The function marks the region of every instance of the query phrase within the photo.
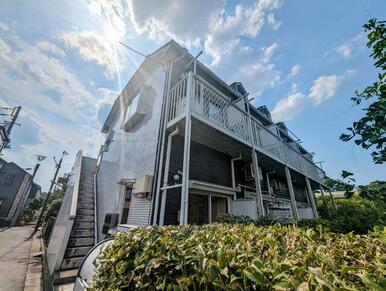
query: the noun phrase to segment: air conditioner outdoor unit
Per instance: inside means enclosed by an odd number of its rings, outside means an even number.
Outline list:
[[[146,197],[148,193],[150,193],[152,189],[153,177],[154,176],[148,175],[143,175],[145,176],[141,176],[136,179],[133,189],[133,194],[138,197]]]

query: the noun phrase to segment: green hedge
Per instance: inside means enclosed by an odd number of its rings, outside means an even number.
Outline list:
[[[132,290],[136,289],[149,290],[213,290],[217,289],[238,290],[315,290],[339,289],[344,290],[385,290],[386,261],[385,257],[386,251],[385,230],[376,237],[373,233],[367,236],[335,234],[321,230],[305,229],[293,226],[277,226],[259,227],[248,225],[211,224],[203,226],[185,226],[151,227],[139,228],[127,233],[118,234],[113,245],[103,252],[98,262],[99,275],[94,280],[93,290]]]
[[[255,220],[245,215],[224,214],[218,216],[215,221],[216,223],[229,224],[253,224],[257,226],[266,226],[275,224],[276,222],[269,217],[267,216],[263,216]]]

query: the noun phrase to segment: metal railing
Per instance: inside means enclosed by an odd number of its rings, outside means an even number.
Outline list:
[[[195,112],[199,114],[215,124],[225,129],[248,143],[250,143],[250,136],[248,128],[248,116],[242,109],[230,102],[230,99],[221,92],[212,86],[202,78],[197,75],[193,78],[194,91],[192,109]]]
[[[252,138],[250,137],[249,122],[249,117],[246,111],[238,106],[232,103],[231,99],[214,87],[208,82],[198,75],[193,75],[190,81],[187,74],[184,78],[179,81],[170,91],[169,98],[169,111],[168,122],[178,119],[185,114],[187,102],[187,86],[188,82],[192,82],[193,90],[193,95],[190,99],[192,111],[202,117],[207,121],[215,126],[219,127],[230,135],[239,139],[245,143],[251,145],[275,159],[285,164],[317,181],[321,182],[325,175],[323,171],[301,153],[297,145],[284,142],[279,136],[276,125],[266,127],[251,115]]]
[[[185,113],[186,109],[186,103],[187,97],[186,99],[187,89],[187,75],[186,77],[182,79],[170,90],[169,97],[170,98],[169,103],[169,111],[168,122],[169,122],[177,118]]]

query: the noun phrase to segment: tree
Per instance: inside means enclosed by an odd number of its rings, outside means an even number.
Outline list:
[[[360,119],[353,123],[352,127],[348,127],[349,134],[341,134],[340,139],[346,142],[354,138],[355,144],[359,145],[366,149],[375,148],[371,153],[374,163],[379,164],[386,162],[386,71],[386,21],[377,21],[377,19],[370,19],[364,26],[368,41],[367,44],[368,48],[372,50],[371,57],[375,60],[374,67],[382,69],[378,76],[378,80],[371,85],[366,87],[361,93],[358,89],[355,93],[356,96],[351,99],[357,107],[364,101],[377,99],[364,109],[365,115]]]
[[[337,179],[328,178],[328,176],[325,180],[325,185],[327,186],[334,191],[345,191],[345,196],[348,198],[352,197],[354,193],[355,184],[354,184],[356,181],[353,177],[354,174],[346,170],[342,170],[340,177]]]
[[[365,199],[374,201],[382,205],[386,205],[386,181],[378,181],[378,180],[372,182],[365,186],[362,185],[358,186],[359,192],[359,196]]]

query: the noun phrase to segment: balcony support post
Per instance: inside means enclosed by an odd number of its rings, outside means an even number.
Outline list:
[[[299,219],[299,217],[297,205],[294,192],[291,176],[289,169],[286,165],[285,167],[285,171],[288,187],[291,201],[291,205],[292,211],[293,219],[296,223]]]
[[[252,148],[252,160],[254,173],[255,179],[255,184],[257,199],[258,215],[260,216],[264,216],[265,214],[264,206],[263,204],[263,200],[260,182],[260,176],[258,162],[257,155],[256,151]]]
[[[337,207],[335,199],[330,189],[329,191],[328,191],[332,200],[333,204],[334,210],[337,210]]]
[[[180,217],[179,221],[180,225],[184,225],[188,223],[188,212],[189,190],[189,171],[190,155],[191,133],[191,105],[193,90],[192,91],[193,80],[193,76],[191,70],[188,74],[187,85],[186,104],[187,104],[186,108],[185,127],[184,141],[183,164],[183,168],[181,196]]]
[[[327,203],[325,195],[324,190],[321,184],[319,184],[320,189],[323,202],[323,204],[328,215],[330,215],[330,214]]]
[[[308,177],[305,177],[306,185],[309,198],[309,199],[311,203],[312,208],[315,220],[316,219],[318,218],[318,214],[316,205],[314,193],[311,187],[310,181],[309,181]]]

